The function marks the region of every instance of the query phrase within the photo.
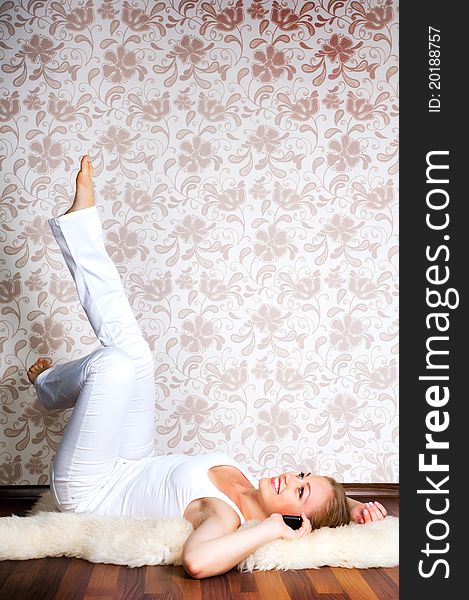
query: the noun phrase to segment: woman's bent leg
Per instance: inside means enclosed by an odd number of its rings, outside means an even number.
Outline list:
[[[128,460],[137,460],[154,454],[154,423],[155,401],[153,363],[151,359],[145,363],[134,364],[135,371],[139,371],[139,377],[135,376],[134,392],[129,401],[122,426],[118,456]],[[38,400],[42,406],[49,410],[62,410],[73,408],[76,404],[80,393],[86,383],[88,372],[87,367],[88,363],[101,348],[81,358],[61,364],[55,365],[42,372],[37,376],[34,384]],[[112,410],[112,397],[107,405],[107,410]],[[107,427],[107,420],[104,416],[102,428]]]
[[[74,407],[85,384],[89,373],[89,364],[94,358],[98,349],[85,356],[62,364],[55,365],[37,375],[34,385],[37,397],[41,405],[49,410],[64,410]]]
[[[134,361],[129,358],[125,352],[115,347],[101,347],[80,361],[78,370],[72,380],[79,381],[81,386],[75,406],[52,464],[51,485],[61,508],[66,511],[73,510],[103,485],[111,474],[118,457],[122,427],[129,403],[134,394],[135,382],[135,374]],[[54,373],[52,368],[42,373],[37,384],[40,393],[46,394],[48,385],[53,385]],[[68,384],[60,382],[61,387]]]

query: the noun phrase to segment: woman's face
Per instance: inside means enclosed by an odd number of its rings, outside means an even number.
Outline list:
[[[260,498],[262,506],[268,514],[276,513],[292,515],[300,515],[303,511],[308,517],[313,513],[321,509],[332,499],[333,493],[329,480],[322,476],[317,476],[305,472],[303,478],[300,473],[285,472],[278,476],[261,478],[259,482]]]

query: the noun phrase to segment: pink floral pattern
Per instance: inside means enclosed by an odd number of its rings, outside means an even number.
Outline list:
[[[228,452],[259,478],[287,469],[310,469],[348,482],[397,481],[398,397],[398,6],[396,0],[307,2],[251,0],[149,3],[86,0],[68,5],[50,0],[17,4],[1,12],[2,42],[0,121],[5,142],[0,162],[3,178],[0,226],[4,251],[0,265],[0,380],[2,440],[0,484],[47,484],[49,467],[70,413],[39,411],[24,370],[40,355],[62,363],[92,351],[98,344],[77,301],[75,288],[45,219],[64,213],[70,204],[79,157],[87,152],[93,159],[96,192],[108,252],[116,265],[145,336],[154,352],[158,418],[155,433],[158,452],[196,453],[217,448]]]
[[[293,75],[296,71],[295,67],[287,64],[284,52],[275,49],[274,45],[267,45],[265,52],[259,50],[254,53],[254,59],[259,62],[252,65],[252,73],[255,78],[262,82],[269,82],[278,79],[286,70],[288,79],[292,79]]]

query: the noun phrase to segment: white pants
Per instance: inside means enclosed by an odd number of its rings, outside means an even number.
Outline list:
[[[117,461],[121,459],[140,460],[154,455],[154,422],[155,400],[154,365],[151,351],[141,332],[125,294],[119,274],[105,248],[100,219],[96,207],[91,207],[48,220],[75,283],[80,301],[102,347],[79,359],[51,367],[36,377],[35,386],[39,402],[48,409],[74,408],[51,467],[51,487],[61,510],[74,511],[100,488],[112,473]]]

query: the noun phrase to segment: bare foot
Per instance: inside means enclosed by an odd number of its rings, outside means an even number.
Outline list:
[[[27,374],[30,383],[34,385],[36,379],[39,374],[52,366],[51,360],[46,358],[40,358],[28,369]]]
[[[88,208],[95,205],[92,181],[93,170],[90,157],[88,155],[84,155],[81,160],[81,167],[76,179],[76,192],[73,204],[72,205],[69,210],[63,214],[67,214],[81,209]]]

